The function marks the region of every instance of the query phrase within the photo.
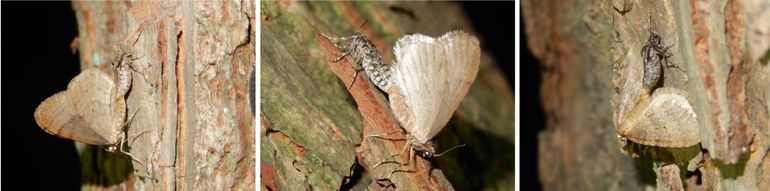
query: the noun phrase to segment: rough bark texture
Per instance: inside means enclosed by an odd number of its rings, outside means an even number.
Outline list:
[[[768,190],[770,179],[770,136],[768,107],[770,98],[770,69],[767,64],[770,44],[770,10],[766,1],[732,1],[714,0],[692,1],[650,1],[596,0],[592,1],[523,1],[522,8],[530,49],[544,67],[541,97],[547,117],[547,129],[539,135],[540,179],[546,190],[635,190],[656,186],[656,174],[680,174],[671,172],[682,171],[681,184],[689,190]],[[618,148],[612,112],[618,112],[612,101],[621,89],[616,81],[627,67],[641,63],[640,50],[647,41],[650,27],[663,37],[663,45],[674,45],[669,51],[674,55],[669,59],[684,70],[666,70],[662,85],[685,90],[697,116],[700,142],[705,155],[703,165],[694,173],[686,173],[685,169],[658,169],[653,173],[652,161],[624,155]],[[660,189],[678,190],[676,181],[670,176],[657,179],[674,187]]]
[[[255,116],[249,105],[249,75],[255,68],[254,1],[181,1],[175,2],[129,1],[101,2],[85,1],[72,3],[77,17],[79,35],[76,46],[81,58],[81,68],[108,66],[121,48],[129,51],[139,58],[133,66],[133,83],[127,97],[128,113],[138,112],[128,127],[130,153],[145,165],[133,162],[134,174],[123,174],[124,181],[109,184],[86,182],[85,187],[95,188],[169,190],[215,190],[236,189],[255,190]]]
[[[473,33],[462,15],[462,10],[455,4],[440,2],[407,3],[403,2],[354,3],[350,2],[261,2],[261,114],[261,169],[262,189],[281,190],[394,189],[405,190],[472,190],[484,188],[511,188],[513,183],[513,138],[513,93],[489,56],[483,54],[479,74],[468,95],[444,131],[437,136],[438,150],[442,151],[461,143],[468,145],[438,158],[435,166],[420,157],[406,169],[416,172],[394,174],[388,179],[388,174],[396,165],[390,162],[373,169],[375,164],[390,155],[401,151],[405,142],[361,138],[365,135],[386,133],[401,129],[392,116],[385,96],[360,73],[353,86],[348,90],[354,72],[345,59],[334,63],[328,62],[340,53],[328,40],[316,35],[323,33],[332,36],[348,36],[359,30],[377,46],[387,62],[392,60],[391,46],[400,36],[412,31],[434,36],[438,36],[452,29],[460,29]],[[388,138],[398,138],[403,135],[394,132]],[[395,157],[399,161],[405,161],[407,157]],[[367,18],[369,23],[359,29]]]

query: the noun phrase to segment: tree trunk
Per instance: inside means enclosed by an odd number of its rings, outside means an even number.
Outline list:
[[[548,1],[523,1],[522,6],[529,48],[544,68],[541,96],[547,119],[547,129],[539,135],[539,162],[540,179],[546,190],[636,190],[666,183],[658,190],[678,190],[684,188],[668,183],[681,181],[688,190],[770,190],[770,173],[768,108],[770,97],[770,70],[767,66],[768,49],[770,45],[770,10],[764,1],[649,1],[599,0],[578,2]],[[688,92],[688,100],[697,116],[698,138],[704,154],[701,166],[693,173],[684,169],[654,168],[648,157],[634,158],[623,154],[618,148],[615,116],[623,115],[624,91],[628,90],[626,82],[641,83],[641,74],[630,70],[643,64],[640,52],[650,36],[651,30],[661,35],[663,46],[671,45],[669,62],[676,64],[680,70],[665,67],[662,86],[676,88]]]
[[[402,150],[404,142],[361,138],[367,135],[386,133],[401,129],[390,112],[385,96],[361,74],[350,88],[354,73],[345,59],[338,62],[328,62],[341,53],[329,41],[318,35],[322,33],[333,37],[349,36],[358,30],[375,44],[387,62],[392,60],[391,47],[399,37],[409,32],[417,32],[432,36],[439,36],[453,29],[460,29],[473,33],[457,4],[442,2],[382,2],[374,3],[328,2],[261,2],[261,112],[261,169],[262,189],[281,190],[361,190],[365,189],[378,190],[389,189],[412,190],[476,190],[493,186],[511,187],[514,181],[513,164],[513,118],[513,93],[489,56],[482,53],[481,65],[477,78],[453,119],[436,139],[439,152],[465,142],[467,146],[437,158],[438,167],[419,157],[407,169],[416,172],[389,174],[396,165],[389,162],[375,169],[374,165],[383,159]],[[400,138],[403,134],[395,133],[388,138]],[[394,159],[401,162],[407,160],[406,156]],[[481,160],[488,166],[480,165]]]
[[[255,67],[255,30],[253,26],[255,15],[253,1],[195,1],[161,2],[138,1],[100,2],[84,1],[72,3],[77,17],[79,36],[75,44],[80,55],[82,69],[93,67],[108,67],[121,49],[128,51],[139,58],[132,67],[133,83],[126,99],[129,114],[137,113],[127,128],[129,152],[144,165],[133,162],[134,175],[124,174],[122,184],[105,184],[101,182],[87,182],[85,187],[98,188],[169,190],[221,190],[238,188],[254,191],[255,167],[255,120],[253,110],[250,106],[250,89],[249,78]],[[95,150],[96,154],[83,154],[99,158],[101,150]],[[119,166],[104,171],[113,170]]]

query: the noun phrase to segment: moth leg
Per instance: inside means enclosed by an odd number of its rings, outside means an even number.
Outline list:
[[[673,44],[667,46],[663,45],[657,45],[657,49],[661,52],[668,52],[669,49],[675,45]]]
[[[355,70],[355,73],[352,80],[351,81],[349,86],[348,89],[349,90],[351,89],[353,85],[356,80],[359,73],[364,70],[361,66],[357,68],[353,66],[351,66],[351,69]],[[330,61],[331,62],[338,62],[344,58],[345,57],[351,54],[351,52],[350,51],[346,51],[340,56],[335,59]],[[357,64],[356,66],[358,66]]]
[[[681,67],[676,64],[672,63],[668,63],[667,62],[666,67],[670,68],[674,68],[680,70],[681,72],[685,72],[685,70],[681,68]]]
[[[397,173],[395,172],[400,172],[411,173],[418,172],[415,170],[406,170],[400,169],[396,169],[394,170],[389,174],[388,178],[391,178],[392,174]]]
[[[141,74],[142,77],[144,81],[152,87],[157,87],[157,85],[153,83],[152,84],[150,80],[146,73],[139,70],[137,68],[135,65],[136,63],[135,61],[140,59],[145,55],[141,55],[135,56],[133,54],[129,54],[129,57],[126,59],[129,59],[129,62],[125,65],[127,65],[129,69],[133,70],[133,71],[138,73]]]
[[[388,159],[398,156],[399,156],[405,152],[407,150],[412,150],[411,147],[412,147],[411,144],[406,144],[408,145],[405,145],[401,152],[392,155],[377,163],[372,167],[375,168],[382,164],[387,163],[396,163],[400,165],[406,165],[410,162],[408,161],[405,163],[400,163],[394,160],[395,161],[388,161]],[[410,156],[412,156],[413,152],[410,152]]]
[[[685,72],[685,70],[683,69],[678,65],[672,62],[669,62],[667,58],[665,58],[666,60],[666,67],[669,68],[674,68],[680,70],[681,72]]]
[[[119,151],[124,154],[128,155],[133,160],[140,164],[140,165],[145,166],[142,162],[137,159],[131,154],[130,153],[125,151],[124,149],[124,145],[126,141],[127,140],[123,139],[120,142],[120,146],[118,147],[120,147]]]
[[[407,139],[400,139],[390,138],[386,138],[385,135],[389,135],[398,132],[400,132],[400,130],[395,130],[388,133],[380,134],[368,135],[363,138],[367,138],[372,137],[383,139],[385,140],[398,141],[404,141]]]
[[[130,51],[135,45],[139,40],[143,33],[144,23],[139,26],[138,30],[134,32],[129,36],[135,36],[136,34],[136,38],[129,44],[127,43],[121,46],[120,49],[121,53],[120,54],[120,64],[119,62],[117,68],[128,66],[132,70],[136,72],[141,74],[144,79],[150,86],[154,87],[158,86],[156,84],[150,83],[149,79],[146,74],[137,70],[134,61],[141,59],[145,55],[137,55],[139,56],[134,55],[132,51]]]
[[[413,162],[414,162],[415,158],[415,153],[417,152],[413,149],[413,145],[411,143],[407,143],[407,144],[409,148],[408,151],[409,149],[409,157],[407,161],[404,165],[405,166]]]
[[[129,156],[135,161],[141,165],[144,166],[144,164],[137,159],[132,155],[124,150],[124,147],[126,140],[127,142],[126,138],[122,138],[120,141],[119,147],[119,151]],[[121,128],[123,132],[127,132],[126,129],[132,121],[134,117],[138,112],[140,110],[136,110],[121,126],[123,128]],[[145,132],[140,132],[142,133],[138,133],[137,135],[143,133]]]
[[[125,120],[121,125],[121,129],[124,131],[126,131],[126,129],[128,126],[132,121],[134,117],[138,112],[139,111],[138,109],[130,116],[129,116],[128,120]]]
[[[356,80],[358,75],[363,69],[357,62],[355,66],[359,66],[360,67],[355,67],[351,66],[352,69],[356,71],[352,79],[348,88],[348,90],[350,90],[354,84]],[[347,37],[329,37],[322,33],[323,36],[330,40],[335,41],[346,40],[354,38],[358,36],[358,35],[351,36]],[[348,50],[346,50],[343,54],[336,58],[330,61],[331,62],[338,62],[344,58],[352,53],[352,51]],[[339,49],[346,49],[348,48],[337,46],[335,42],[335,46]]]
[[[623,9],[621,10],[614,5],[614,3],[610,2],[610,4],[612,4],[613,9],[622,15],[624,15],[629,12],[630,12],[633,6],[633,4],[628,4],[630,3],[626,0],[623,4]]]
[[[133,135],[129,136],[130,137],[128,138],[133,137],[132,141],[129,144],[129,146],[133,144],[139,136],[145,133],[148,133],[149,131],[150,130],[147,130],[140,132]]]
[[[359,35],[355,35],[346,37],[331,37],[323,33],[321,33],[321,35],[328,39],[332,41],[336,41],[335,42],[347,40],[357,37]]]
[[[357,69],[359,70],[355,70],[355,73],[352,80],[351,79],[350,86],[349,84],[348,90],[350,90],[354,84],[355,80],[356,81],[358,74],[364,69]]]
[[[331,62],[335,62],[335,63],[340,61],[341,60],[345,57],[349,55],[351,52],[349,51],[344,52],[341,56],[340,56],[336,58],[335,59],[330,61]]]
[[[132,67],[130,67],[133,71],[138,73],[141,74],[143,80],[152,87],[154,88],[157,87],[157,84],[153,83],[149,80],[149,78],[147,74],[143,72],[141,72],[133,67],[133,65],[129,65]]]
[[[325,34],[321,33],[321,35],[333,42],[335,47],[337,47],[339,49],[345,49],[345,48],[338,45],[337,44],[338,42],[348,40],[356,37],[358,35],[355,35],[347,37],[331,37]]]
[[[128,152],[127,152],[123,149],[124,143],[127,141],[124,139],[120,141],[120,147],[119,151],[124,154],[128,155],[134,161],[135,161],[142,166],[144,167],[142,168],[146,168],[146,166],[140,161],[138,159]],[[136,174],[137,176],[154,180],[156,179],[151,176],[153,175],[146,175]]]
[[[409,157],[408,161],[405,163],[398,163],[401,164],[389,173],[388,178],[390,179],[392,175],[393,174],[397,172],[408,172],[406,173],[416,172],[417,170],[415,169],[411,170],[405,170],[399,169],[404,166],[410,166],[408,165],[411,161],[412,163],[415,159],[415,152],[417,152],[413,149],[411,144],[408,144],[407,148],[410,150]],[[414,167],[416,168],[416,166]]]

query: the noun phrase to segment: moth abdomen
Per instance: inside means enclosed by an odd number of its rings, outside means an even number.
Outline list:
[[[646,45],[643,46],[641,53],[642,58],[644,66],[643,83],[643,88],[648,94],[652,92],[655,88],[659,87],[660,81],[663,75],[664,66],[669,66],[668,59],[671,55],[668,51],[669,47],[664,46],[661,44],[662,38],[656,32],[651,30],[651,34]]]
[[[387,91],[388,83],[390,76],[390,65],[385,62],[380,52],[374,44],[361,33],[359,32],[352,36],[339,38],[327,37],[332,40],[339,40],[352,39],[350,44],[346,47],[337,47],[345,50],[345,53],[339,59],[345,56],[352,56],[354,64],[354,68],[358,71],[363,70],[367,76],[377,87],[383,91]]]

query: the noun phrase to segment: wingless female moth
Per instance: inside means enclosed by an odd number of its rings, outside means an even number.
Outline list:
[[[348,40],[352,41],[345,47],[335,45],[338,49],[344,50],[343,54],[330,62],[337,62],[346,57],[351,56],[354,64],[355,75],[348,88],[350,89],[355,81],[359,72],[363,69],[370,81],[383,91],[387,91],[388,83],[391,74],[389,65],[383,60],[382,56],[376,46],[360,32],[356,32],[355,35],[347,37],[330,37],[324,34],[321,35],[334,42]],[[362,27],[367,23],[365,22],[360,26]]]

